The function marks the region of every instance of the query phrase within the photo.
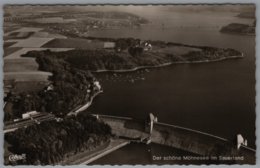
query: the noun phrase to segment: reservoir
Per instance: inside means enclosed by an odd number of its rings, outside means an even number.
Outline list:
[[[232,23],[244,23],[251,24],[254,20],[236,17],[237,13],[213,12],[192,13],[176,12],[160,8],[156,8],[151,6],[142,11],[142,6],[134,9],[135,14],[142,16],[150,20],[151,22],[138,28],[130,28],[114,30],[102,30],[90,32],[90,36],[119,38],[120,37],[132,37],[147,40],[156,40],[169,41],[188,44],[226,48],[233,48],[244,53],[244,58],[217,62],[196,64],[178,64],[157,69],[141,70],[135,72],[121,73],[95,73],[95,75],[100,81],[103,88],[104,92],[97,97],[88,111],[94,113],[119,116],[123,116],[144,119],[150,112],[157,116],[160,122],[178,125],[202,131],[232,140],[236,134],[241,133],[248,141],[248,146],[255,148],[255,47],[255,36],[249,36],[225,34],[219,32],[220,27]],[[108,155],[94,162],[94,164],[108,164],[112,163],[123,164],[159,164],[161,163],[150,158],[157,153],[163,154],[175,153],[180,156],[181,151],[170,149],[154,144],[147,146],[139,144],[131,144]],[[124,156],[122,162],[114,158],[121,158]],[[133,12],[133,8],[128,10]]]

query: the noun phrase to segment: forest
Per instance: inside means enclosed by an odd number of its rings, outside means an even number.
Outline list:
[[[39,125],[36,124],[27,128],[19,129],[19,131],[12,132],[5,134],[5,139],[11,146],[8,150],[16,154],[26,154],[26,159],[15,162],[9,163],[15,165],[17,164],[22,165],[52,165],[56,164],[70,156],[78,153],[84,151],[88,151],[95,150],[96,147],[104,145],[109,142],[111,134],[111,129],[108,125],[85,113],[83,113],[76,116],[65,117],[62,122],[52,121],[44,122]]]
[[[21,118],[22,114],[26,112],[35,110],[41,112],[50,112],[57,116],[64,116],[73,109],[78,106],[86,103],[95,92],[94,81],[96,80],[92,74],[88,71],[84,71],[76,68],[72,66],[67,62],[62,59],[52,54],[51,55],[49,50],[40,52],[34,51],[29,52],[23,56],[31,57],[35,57],[37,62],[39,65],[39,70],[46,71],[54,73],[50,78],[52,89],[47,90],[48,86],[42,90],[37,92],[22,92],[18,94],[9,94],[5,100],[12,104],[12,112],[6,112],[4,119],[5,121],[12,120],[16,118]]]

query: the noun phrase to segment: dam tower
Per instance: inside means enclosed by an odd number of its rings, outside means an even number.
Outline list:
[[[149,132],[147,133],[152,134],[153,128],[154,123],[158,122],[158,120],[156,116],[154,116],[151,112],[147,118],[146,122],[145,123],[145,132]]]

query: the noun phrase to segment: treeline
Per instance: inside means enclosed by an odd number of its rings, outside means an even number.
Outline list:
[[[200,49],[219,49],[215,47],[203,46],[202,46],[191,44],[187,44],[172,42],[157,40],[152,40],[146,39],[148,40],[141,40],[143,39],[129,37],[127,38],[117,38],[103,37],[99,37],[87,36],[89,37],[84,37],[84,39],[95,40],[106,42],[114,42],[116,43],[116,47],[121,47],[123,50],[129,48],[127,47],[132,47],[138,44],[143,41],[147,42],[153,45],[154,46],[160,47],[162,48],[174,46],[188,47]]]
[[[48,61],[51,58],[58,60],[65,64],[70,66],[73,69],[78,69],[78,71],[83,72],[88,72],[88,70],[110,69],[129,68],[134,67],[135,64],[134,59],[129,58],[131,57],[127,52],[123,52],[119,53],[111,51],[105,50],[81,50],[75,49],[77,50],[72,50],[61,52],[54,52],[46,51],[44,52],[48,52],[48,57],[42,57],[40,58],[45,60],[41,60],[40,61],[38,57],[36,61],[40,63],[40,69],[46,69],[45,66],[50,67]],[[35,53],[40,54],[45,51],[35,51]],[[32,56],[35,54],[31,55],[30,54],[32,53],[29,53],[25,56]],[[56,65],[53,68],[57,69]],[[94,80],[96,79],[92,78],[94,82]],[[54,72],[56,71],[52,71],[50,72]],[[55,78],[55,73],[54,76]]]
[[[9,95],[7,101],[13,104],[12,109],[12,113],[6,113],[4,119],[6,121],[11,120],[16,118],[20,118],[23,113],[34,110],[41,112],[51,112],[57,116],[64,116],[71,110],[77,106],[81,105],[86,103],[95,92],[95,88],[94,83],[95,79],[92,74],[88,71],[84,71],[79,69],[72,66],[67,62],[63,59],[55,55],[56,54],[47,50],[45,51],[32,51],[22,56],[27,57],[36,57],[36,60],[39,65],[39,70],[46,71],[54,73],[50,78],[52,83],[49,90],[47,86],[45,89],[38,92],[23,92],[17,95]]]
[[[20,129],[18,131],[12,132],[5,134],[5,139],[11,146],[8,150],[13,153],[18,154],[25,154],[26,158],[23,160],[19,160],[16,162],[8,162],[7,160],[5,164],[40,165],[51,165],[56,164],[70,156],[79,153],[79,152],[88,150],[88,151],[92,150],[96,147],[103,145],[109,141],[111,133],[111,128],[106,124],[97,120],[97,119],[92,116],[84,114],[80,114],[76,116],[72,116],[64,118],[62,122],[50,121],[41,123],[40,126],[36,124],[26,128]]]
[[[253,25],[246,24],[236,23],[232,23],[226,26],[223,26],[220,30],[220,32],[227,33],[233,33],[244,34],[248,34],[252,35],[255,34],[255,23],[253,23]]]
[[[62,79],[60,75],[63,71],[59,71],[55,73],[55,70],[62,69],[57,67],[55,63],[53,64],[49,63],[50,59],[55,59],[50,62],[60,61],[59,65],[63,67],[70,65],[72,69],[80,69],[84,71],[88,70],[92,71],[103,70],[125,70],[134,68],[140,66],[156,66],[162,64],[171,62],[174,63],[183,62],[190,61],[188,62],[197,61],[208,61],[217,60],[221,58],[227,58],[231,56],[240,56],[243,54],[236,50],[228,48],[224,49],[212,47],[202,46],[196,47],[199,51],[190,51],[186,54],[180,55],[173,53],[166,52],[154,50],[149,51],[145,51],[141,46],[135,46],[135,44],[140,43],[137,39],[119,39],[119,43],[125,50],[121,52],[117,52],[112,50],[101,49],[97,50],[72,50],[60,52],[42,51],[34,51],[39,55],[43,54],[44,52],[47,53],[48,57],[41,56],[43,57],[38,56],[37,60],[40,65],[40,69],[46,70],[50,71],[54,73],[53,77],[57,78],[55,74],[58,74],[58,78],[54,80],[61,81],[66,81],[66,78]],[[172,47],[173,43],[163,43],[159,41],[155,43],[154,41],[149,42],[157,45],[154,46],[161,48],[168,47]],[[31,52],[26,56],[35,55]]]
[[[222,49],[209,47],[204,47],[202,51],[192,51],[188,53],[183,55],[182,58],[187,61],[201,61],[208,60],[208,61],[221,59],[222,58],[227,58],[233,56],[242,56],[242,53],[236,50],[230,48],[226,49]]]

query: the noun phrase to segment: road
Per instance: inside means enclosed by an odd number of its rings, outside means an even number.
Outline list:
[[[10,122],[6,122],[4,127],[4,133],[6,133],[14,131],[20,128],[24,128],[34,124],[40,124],[42,122],[46,121],[55,120],[55,116],[53,114],[45,113],[40,113],[40,114],[32,116],[29,118],[21,119],[17,121]]]

